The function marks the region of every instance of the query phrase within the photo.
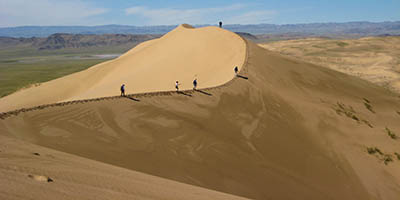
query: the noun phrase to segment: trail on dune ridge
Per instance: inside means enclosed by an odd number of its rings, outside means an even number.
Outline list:
[[[161,91],[141,93],[132,94],[128,94],[124,96],[114,96],[95,98],[77,100],[61,102],[57,103],[40,105],[34,107],[28,108],[22,108],[6,112],[0,112],[0,119],[5,119],[12,116],[16,116],[21,113],[29,112],[30,111],[41,110],[47,108],[58,106],[63,106],[75,104],[79,104],[98,101],[107,100],[112,100],[118,98],[138,98],[142,97],[161,96],[168,96],[177,93],[177,91],[172,90],[168,91]],[[241,36],[240,36],[246,44],[246,50],[244,62],[242,67],[237,76],[234,76],[234,78],[223,84],[218,86],[206,88],[197,89],[197,91],[210,91],[216,88],[219,88],[227,86],[236,78],[243,78],[246,72],[246,67],[248,63],[248,41]],[[191,94],[196,91],[192,89],[183,90],[179,91],[181,93]]]
[[[192,88],[191,82],[195,79],[199,79],[198,89],[210,88],[222,85],[234,78],[233,68],[237,66],[240,70],[246,61],[246,41],[238,35],[229,31],[215,27],[192,28],[188,25],[182,25],[160,38],[142,43],[116,59],[99,64],[82,71],[44,83],[39,86],[19,91],[0,99],[0,111],[8,111],[46,104],[87,99],[93,99],[112,96],[119,94],[118,88],[123,84],[127,85],[130,94],[171,91],[176,80],[180,82],[180,89],[185,90]]]

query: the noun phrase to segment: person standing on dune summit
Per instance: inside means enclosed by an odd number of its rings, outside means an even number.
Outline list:
[[[122,84],[121,89],[120,87],[121,92],[121,96],[125,96],[125,84]]]
[[[238,68],[239,67],[235,66],[234,71],[237,77],[238,73]]]
[[[219,27],[222,28],[222,21],[219,22]]]

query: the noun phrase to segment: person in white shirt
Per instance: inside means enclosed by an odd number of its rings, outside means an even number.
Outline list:
[[[176,81],[175,85],[176,91],[179,91],[179,85],[180,85],[178,81]]]

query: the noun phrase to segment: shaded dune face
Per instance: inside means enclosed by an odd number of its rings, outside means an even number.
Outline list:
[[[215,27],[194,28],[189,25],[181,25],[161,38],[145,42],[137,46],[116,59],[102,63],[80,72],[41,84],[40,86],[23,90],[0,99],[0,112],[59,102],[119,95],[121,85],[125,84],[127,93],[136,93],[175,90],[175,81],[179,81],[181,90],[191,89],[193,80],[198,78],[198,88],[216,87],[230,81],[234,76],[234,69],[236,65],[240,69],[245,61],[246,45],[241,37],[231,32]]]
[[[211,199],[222,200],[246,199],[240,197],[161,178],[103,163],[31,144],[23,141],[0,135],[0,199],[14,200],[29,199],[52,199],[73,200],[77,199],[88,200],[94,199],[99,200],[107,200],[111,199],[116,200],[136,199],[157,200],[165,199],[184,200],[190,199],[195,200]]]
[[[385,153],[397,152],[400,144],[387,136],[383,129],[387,127],[396,132],[400,132],[399,115],[395,112],[400,109],[399,99],[392,93],[365,81],[334,71],[298,61],[285,58],[261,48],[250,42],[246,42],[247,57],[238,77],[220,87],[182,93],[171,92],[163,95],[134,96],[135,98],[123,98],[48,108],[19,114],[0,121],[0,133],[39,145],[132,170],[235,195],[256,199],[398,199],[400,195],[400,172],[397,159],[387,166],[377,157],[366,152],[366,147],[377,146]],[[363,98],[368,99],[374,111],[367,110]]]

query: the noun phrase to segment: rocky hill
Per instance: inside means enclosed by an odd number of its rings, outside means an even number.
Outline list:
[[[31,46],[36,48],[39,50],[51,50],[69,48],[99,47],[110,46],[114,46],[126,44],[137,44],[142,42],[160,37],[162,35],[155,35],[147,34],[143,35],[121,34],[113,34],[93,35],[75,34],[57,33],[45,38],[39,38],[35,37],[27,38],[0,37],[0,48],[4,48],[14,46]]]
[[[53,34],[47,38],[43,41],[39,41],[33,44],[41,50],[46,49],[53,49],[72,48],[76,48],[96,46],[111,46],[124,44],[129,43],[138,43],[149,40],[159,37],[158,35],[135,35],[115,34],[93,35],[71,34]]]

